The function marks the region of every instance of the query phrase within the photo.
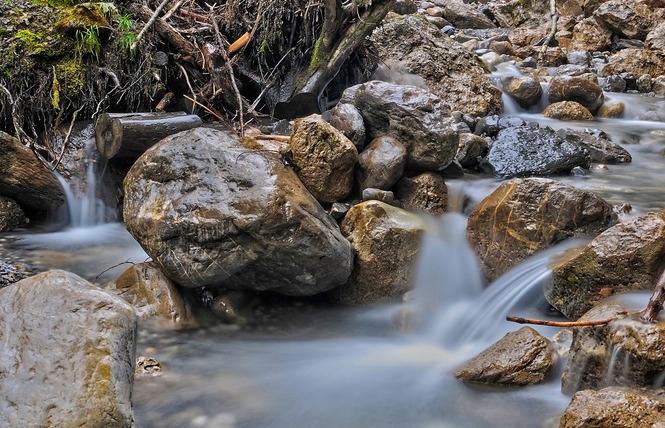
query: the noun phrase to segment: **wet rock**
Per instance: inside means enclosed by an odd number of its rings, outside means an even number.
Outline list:
[[[543,26],[540,26],[535,28],[531,27],[518,27],[512,29],[509,35],[509,41],[514,45],[520,47],[532,46],[536,44],[548,34],[548,29]]]
[[[639,76],[647,74],[654,78],[659,76],[665,74],[665,58],[657,53],[657,51],[652,51],[645,49],[624,49],[611,56],[608,63],[600,72],[601,76],[619,75],[622,73],[630,73],[634,76]]]
[[[368,201],[372,200],[379,201],[392,205],[397,205],[395,202],[394,192],[375,188],[365,188],[362,193],[362,201]]]
[[[458,133],[454,127],[454,121],[450,116],[450,111],[444,103],[432,93],[414,86],[401,86],[379,81],[370,82],[349,88],[343,93],[341,102],[353,103],[363,115],[368,137],[373,139],[389,133],[407,147],[407,164],[414,169],[427,170],[441,170],[451,163],[457,150],[458,140]]]
[[[489,142],[484,138],[473,134],[466,133],[460,134],[459,141],[459,149],[456,158],[463,168],[475,168],[483,157],[489,152]]]
[[[585,389],[596,389],[613,385],[652,387],[665,368],[665,361],[662,357],[662,350],[665,345],[665,321],[660,320],[654,323],[645,323],[635,317],[630,316],[601,326],[578,327],[574,332],[569,359],[562,375],[562,392],[569,394]],[[597,320],[608,319],[627,309],[617,302],[608,302],[595,307],[579,320]]]
[[[649,7],[639,0],[629,2],[625,2],[621,0],[607,0],[602,3],[594,13],[595,17],[604,24],[604,26],[614,33],[623,35],[628,38],[634,38],[644,40],[654,23],[654,13]]]
[[[527,108],[537,104],[541,99],[543,92],[540,82],[530,77],[522,76],[524,77],[512,77],[503,82],[504,90],[507,94],[514,98],[522,107]]]
[[[230,324],[242,325],[250,323],[254,317],[253,311],[254,307],[258,302],[256,295],[247,291],[235,290],[223,290],[220,294],[215,297],[211,308],[213,312],[222,322]]]
[[[414,177],[404,177],[398,182],[396,194],[405,209],[414,210],[420,210],[434,215],[441,214],[447,211],[448,201],[448,191],[447,186],[444,180],[440,175],[430,172],[426,172]]]
[[[27,147],[22,144],[15,137],[0,131],[0,184],[0,195],[11,198],[18,203],[28,216],[46,211],[53,211],[65,203],[65,196],[62,187],[50,170],[41,164],[33,152]]]
[[[487,156],[480,166],[497,177],[510,178],[510,177],[539,176],[567,173],[577,166],[588,168],[590,161],[590,156],[585,149],[562,138],[550,128],[540,128],[536,126],[523,126],[516,128],[507,128],[500,131]]]
[[[528,326],[508,334],[475,357],[465,363],[453,372],[454,376],[464,381],[482,383],[516,386],[538,384],[547,380],[556,362],[558,357],[550,341]]]
[[[325,203],[336,202],[344,198],[350,193],[353,183],[354,168],[358,160],[358,152],[353,143],[341,132],[323,120],[321,116],[315,114],[295,121],[288,149],[289,159],[296,173],[303,183],[316,199]]]
[[[389,301],[398,301],[406,291],[410,289],[414,263],[419,247],[420,239],[424,226],[421,219],[417,215],[378,201],[366,201],[353,207],[347,214],[341,225],[342,232],[352,244],[356,251],[355,265],[352,276],[347,283],[331,291],[330,295],[333,300],[348,304],[368,304]]]
[[[610,92],[626,92],[627,83],[621,76],[613,75],[614,76],[609,76],[605,78],[602,86],[603,90]]]
[[[639,92],[646,93],[650,92],[651,91],[653,86],[653,82],[652,78],[648,74],[644,74],[639,77],[636,82],[636,88]],[[623,115],[623,110],[622,113]]]
[[[587,67],[590,63],[590,53],[586,50],[574,50],[567,53],[567,59],[568,63],[574,65],[578,65]]]
[[[654,51],[658,50],[665,51],[665,20],[654,27],[647,35],[645,39],[645,47]]]
[[[575,26],[573,30],[573,35],[570,49],[575,50],[591,52],[594,51],[602,51],[606,50],[610,47],[612,32],[606,28],[594,17],[589,17],[580,21]]]
[[[460,29],[465,29],[469,28],[474,29],[483,29],[494,28],[497,26],[480,11],[468,4],[466,4],[461,0],[453,0],[444,2],[442,6],[443,12],[442,16],[453,25]]]
[[[358,157],[358,167],[356,171],[357,179],[359,185],[362,190],[370,187],[385,190],[389,190],[402,176],[406,163],[407,151],[403,144],[396,139],[389,135],[384,135],[373,140]]]
[[[52,270],[23,280],[0,291],[0,347],[3,351],[0,363],[0,427],[36,427],[47,426],[70,427],[134,427],[131,398],[134,369],[136,318],[133,308],[123,300],[97,288],[75,274],[58,270]]]
[[[562,101],[560,102],[556,102],[549,105],[544,109],[543,114],[544,117],[552,118],[562,120],[594,120],[594,116],[584,106],[577,102],[573,101]]]
[[[501,185],[475,208],[468,219],[467,236],[479,259],[484,274],[490,280],[494,280],[518,263],[539,250],[574,236],[594,235],[606,229],[616,221],[612,206],[594,194],[553,180],[538,178],[512,180]]]
[[[624,103],[619,101],[613,102],[605,102],[600,108],[597,113],[597,117],[610,118],[618,118],[622,117],[624,113],[625,107]]]
[[[26,268],[22,266],[9,264],[1,260],[0,261],[0,289],[23,279],[29,275]]]
[[[588,66],[577,65],[571,64],[565,64],[557,67],[557,74],[561,76],[580,76],[593,81],[597,83],[597,78],[595,72],[592,72]]]
[[[555,77],[550,82],[548,97],[550,103],[554,103],[562,101],[574,101],[580,103],[592,113],[596,112],[604,102],[603,90],[597,83],[585,78],[577,76],[572,76],[568,77]]]
[[[151,262],[137,264],[129,268],[116,279],[104,285],[103,289],[122,298],[135,308],[138,316],[142,319],[160,318],[179,324],[186,324],[194,322],[191,305],[182,294],[181,290],[165,275],[159,269],[156,263]]]
[[[374,31],[370,39],[375,45],[379,57],[401,62],[409,72],[420,76],[425,79],[429,89],[452,108],[474,116],[485,116],[491,114],[498,114],[502,112],[501,91],[492,84],[491,79],[484,75],[485,71],[474,55],[421,17],[414,15],[402,16],[390,16]]]
[[[498,23],[500,27],[506,28],[527,27],[540,23],[541,18],[548,16],[546,5],[536,0],[509,0],[504,2],[488,2],[484,11],[485,14]]]
[[[351,140],[358,150],[359,151],[364,148],[366,140],[366,135],[364,123],[360,113],[353,105],[340,103],[333,109],[330,124],[340,131],[350,140]]]
[[[152,357],[144,356],[139,356],[136,360],[135,370],[135,374],[137,377],[148,376],[157,376],[161,375],[162,371],[162,367],[160,362],[156,359]]]
[[[665,425],[665,397],[663,393],[645,390],[617,387],[609,387],[598,391],[590,390],[581,391],[575,394],[560,420],[560,428],[610,427],[617,428],[650,428],[661,427]]]
[[[516,116],[502,116],[495,115],[482,118],[477,122],[474,133],[477,135],[484,135],[492,138],[496,137],[501,130],[508,128],[525,126],[526,122],[522,119]]]
[[[397,0],[393,7],[393,11],[398,14],[403,15],[416,13],[418,11],[418,7],[413,0]]]
[[[578,253],[569,253],[566,258],[561,258],[553,268],[553,280],[544,288],[545,296],[551,304],[569,318],[576,319],[605,297],[611,294],[632,290],[651,290],[665,267],[665,213],[651,213],[618,224],[604,231]]]
[[[13,199],[0,196],[0,232],[11,231],[21,226],[26,223],[26,219],[25,215],[20,207]]]
[[[584,131],[579,131],[563,128],[557,131],[557,134],[568,141],[579,145],[589,152],[592,162],[597,163],[609,164],[618,163],[628,163],[632,161],[632,157],[629,152],[619,145],[612,142],[604,132]]]
[[[352,268],[353,250],[332,219],[306,189],[294,173],[275,156],[263,151],[248,149],[230,133],[206,128],[197,128],[168,137],[150,149],[135,163],[125,179],[124,219],[127,228],[168,277],[184,287],[219,286],[235,289],[270,290],[289,295],[308,295],[320,293],[346,282]]]

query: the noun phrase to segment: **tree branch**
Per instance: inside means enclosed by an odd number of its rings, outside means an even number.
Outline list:
[[[652,295],[647,305],[641,318],[642,322],[653,323],[660,312],[663,308],[665,301],[665,269],[659,279]]]

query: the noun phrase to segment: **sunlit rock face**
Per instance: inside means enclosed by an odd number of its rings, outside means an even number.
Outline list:
[[[553,266],[553,280],[545,288],[544,292],[547,299],[553,306],[571,319],[576,319],[607,296],[625,291],[640,290],[651,290],[665,267],[665,213],[651,213],[618,224],[604,231],[580,251],[568,253]]]
[[[23,280],[0,290],[0,391],[0,427],[101,427],[128,428],[134,426],[131,396],[134,368],[136,325],[136,315],[132,307],[120,298],[99,289],[73,273],[59,270],[51,270]]]
[[[289,295],[312,295],[328,290],[346,282],[353,266],[353,250],[332,219],[322,208],[290,168],[269,152],[248,149],[232,134],[213,129],[197,128],[167,137],[140,157],[130,170],[125,180],[124,216],[126,227],[164,272],[177,283],[186,287],[215,286],[248,290],[270,290]]]
[[[436,215],[444,213],[448,210],[448,188],[444,180],[439,174],[431,172],[426,172],[413,177],[402,177],[397,184],[396,196],[404,208],[411,210],[419,210]]]
[[[425,224],[417,215],[378,201],[367,201],[352,207],[345,217],[341,225],[342,232],[352,244],[357,253],[354,271],[348,283],[331,291],[331,297],[336,301],[349,304],[365,304],[400,300],[403,294],[410,289],[415,260],[420,244],[420,239]]]
[[[407,166],[414,169],[436,171],[444,169],[452,162],[457,151],[459,138],[455,122],[450,116],[450,109],[437,96],[426,90],[413,86],[402,86],[380,81],[372,81],[346,89],[339,103],[354,104],[363,117],[368,138],[373,139],[390,133],[407,148]]]
[[[562,120],[593,120],[594,118],[592,114],[583,106],[579,103],[574,101],[561,101],[549,105],[544,109],[543,114],[544,117],[552,118]]]
[[[562,377],[562,389],[564,393],[571,394],[582,389],[596,389],[613,385],[651,387],[661,379],[665,364],[662,353],[665,348],[665,320],[652,323],[644,323],[636,317],[630,316],[602,326],[579,327],[575,329],[568,361]],[[625,311],[624,307],[615,302],[599,305],[588,312],[579,320],[592,320],[607,319]]]
[[[541,99],[543,92],[539,81],[531,77],[525,76],[519,77],[509,77],[503,82],[504,90],[507,94],[514,98],[522,107],[527,108],[537,104]]]
[[[384,60],[398,61],[408,72],[423,77],[429,89],[455,110],[475,116],[483,116],[502,113],[501,91],[493,85],[479,61],[472,53],[443,33],[425,19],[416,15],[403,16],[389,15],[382,25],[376,28],[370,38],[377,50],[377,54]]]
[[[661,427],[665,422],[665,394],[661,391],[646,390],[630,388],[614,387],[608,387],[598,391],[590,390],[581,391],[575,394],[561,418],[560,423],[561,428],[603,427],[624,428],[644,428]]]
[[[493,280],[521,261],[537,251],[574,236],[596,235],[610,226],[616,219],[611,205],[595,194],[552,180],[540,178],[514,179],[501,185],[478,205],[468,218],[467,235],[479,258],[482,270],[489,280]]]
[[[537,384],[547,380],[558,358],[557,354],[550,341],[529,327],[524,327],[519,330],[508,334],[475,357],[465,363],[453,372],[453,376],[468,382],[520,386],[525,385]]]
[[[562,101],[573,101],[577,102],[594,114],[604,102],[604,98],[603,91],[599,84],[591,80],[581,76],[560,76],[552,79],[549,86],[548,99],[550,103],[554,103]]]
[[[640,49],[631,48],[624,49],[611,56],[607,65],[601,70],[600,75],[605,76],[618,75],[622,73],[630,73],[636,76],[649,75],[654,79],[661,75],[665,74],[665,58],[657,51],[653,51],[646,49]]]

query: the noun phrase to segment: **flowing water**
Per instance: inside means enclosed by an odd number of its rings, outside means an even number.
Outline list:
[[[518,326],[504,321],[506,315],[543,318],[553,317],[542,295],[542,285],[550,276],[547,265],[552,255],[580,242],[568,242],[559,247],[534,255],[489,286],[484,285],[475,258],[464,237],[465,217],[458,213],[427,219],[428,230],[418,262],[414,293],[409,304],[357,308],[331,307],[315,303],[302,303],[267,311],[258,323],[241,327],[220,325],[197,330],[171,330],[145,323],[140,328],[137,354],[156,357],[165,366],[161,376],[136,379],[134,397],[137,427],[383,427],[539,427],[556,420],[569,401],[556,379],[544,385],[520,388],[496,388],[464,385],[449,374],[452,369]],[[624,146],[633,154],[634,163],[594,169],[584,176],[561,177],[570,184],[596,192],[614,204],[631,203],[634,215],[665,207],[665,157],[659,153],[665,148],[664,123],[648,120],[660,107],[659,101],[611,93],[629,104],[629,119],[565,124],[576,127],[598,126],[617,139],[632,142]],[[106,268],[128,261],[139,262],[147,257],[119,223],[103,224],[95,212],[98,202],[79,197],[80,204],[69,211],[83,213],[58,233],[4,235],[6,248],[41,266],[66,268],[100,284],[115,276],[127,266],[121,265],[99,277]],[[472,206],[498,186],[497,179],[468,179],[450,183]],[[508,106],[509,113],[557,127],[563,123],[543,119],[537,108],[527,112]],[[558,329],[543,327],[540,331],[551,337]],[[94,173],[87,180],[96,183]]]

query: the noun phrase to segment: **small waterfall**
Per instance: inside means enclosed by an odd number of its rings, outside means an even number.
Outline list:
[[[629,365],[629,354],[625,352],[623,347],[614,345],[612,348],[605,378],[605,385],[608,386],[621,384],[620,379],[625,377],[625,373],[628,369]],[[621,355],[623,355],[624,361],[619,364]],[[622,373],[616,373],[618,368]]]

